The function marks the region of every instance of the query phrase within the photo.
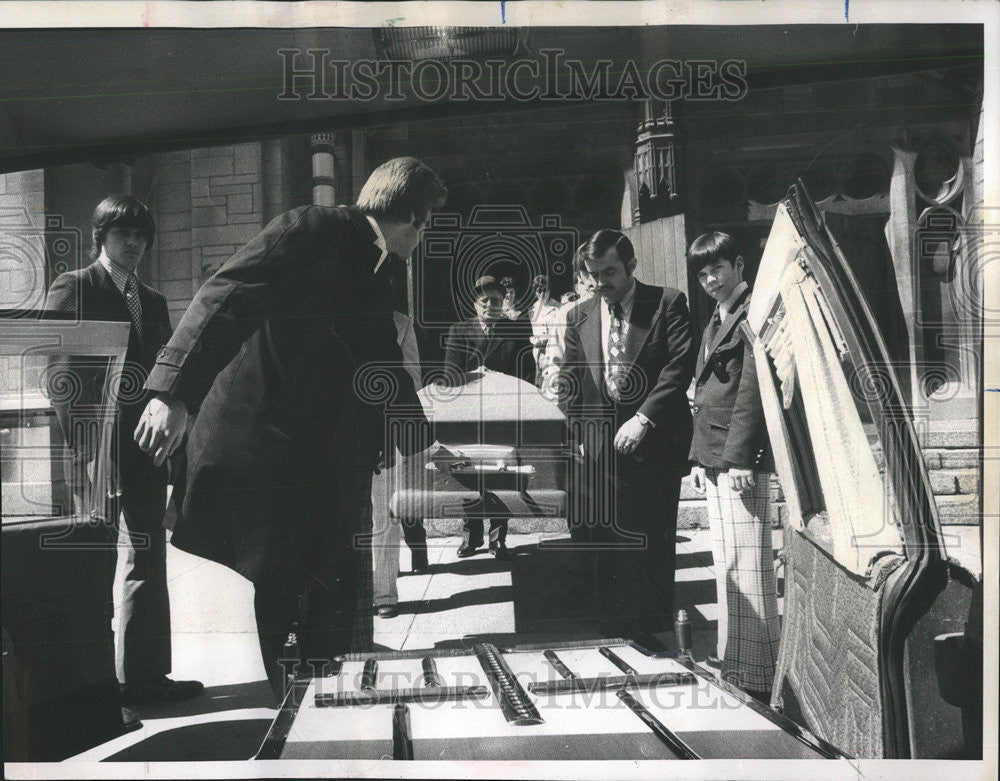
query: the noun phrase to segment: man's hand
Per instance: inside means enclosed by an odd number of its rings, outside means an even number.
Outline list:
[[[745,469],[731,468],[728,472],[731,489],[736,492],[741,494],[755,485],[755,482],[752,469]]]
[[[704,467],[698,465],[694,465],[691,470],[692,486],[697,493],[705,493],[706,489],[706,475]]]
[[[617,451],[624,454],[633,453],[646,434],[647,426],[643,425],[637,416],[634,416],[624,423],[615,435],[614,444]]]
[[[134,438],[138,445],[145,453],[153,458],[154,465],[158,467],[175,451],[182,441],[186,431],[188,413],[184,404],[178,399],[166,393],[158,393],[148,403],[134,433]]]

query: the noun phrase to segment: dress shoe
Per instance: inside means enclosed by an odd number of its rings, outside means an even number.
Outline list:
[[[394,618],[398,616],[398,608],[394,605],[384,605],[377,607],[376,612],[379,618],[388,619]]]
[[[491,545],[489,550],[491,555],[498,560],[503,561],[511,560],[513,556],[505,544],[501,543],[496,545]]]
[[[124,732],[129,733],[140,729],[144,726],[137,715],[132,709],[123,706],[121,709]]]
[[[710,667],[717,669],[721,669],[721,660],[714,654],[710,654],[705,661],[705,664]]]
[[[174,681],[165,676],[160,679],[148,682],[128,684],[122,685],[122,701],[128,704],[146,703],[160,701],[178,701],[193,698],[202,693],[204,686],[200,681]]]
[[[471,542],[463,542],[456,553],[459,558],[464,558],[469,557],[475,554],[482,543],[474,544]]]

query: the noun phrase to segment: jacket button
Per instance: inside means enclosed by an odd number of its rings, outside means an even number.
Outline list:
[[[694,414],[698,414],[699,410],[699,407],[697,406],[693,406],[693,410],[692,410]]]

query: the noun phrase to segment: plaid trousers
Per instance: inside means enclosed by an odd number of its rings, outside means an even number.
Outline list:
[[[771,531],[769,519],[768,473],[754,472],[755,487],[741,495],[730,488],[728,473],[706,467],[706,490],[709,521],[711,527],[719,609],[718,628],[718,656],[722,661],[722,678],[741,688],[768,692],[772,686],[780,640],[780,620],[778,611]]]

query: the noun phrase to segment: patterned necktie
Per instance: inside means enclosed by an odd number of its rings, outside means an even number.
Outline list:
[[[609,307],[611,318],[608,340],[608,363],[605,378],[606,385],[610,398],[615,401],[621,401],[621,390],[625,380],[624,332],[623,313],[620,303],[611,303]]]
[[[133,272],[128,275],[125,285],[124,293],[125,301],[131,317],[132,323],[135,328],[140,344],[142,340],[142,311],[138,291],[138,285],[135,273]]]

